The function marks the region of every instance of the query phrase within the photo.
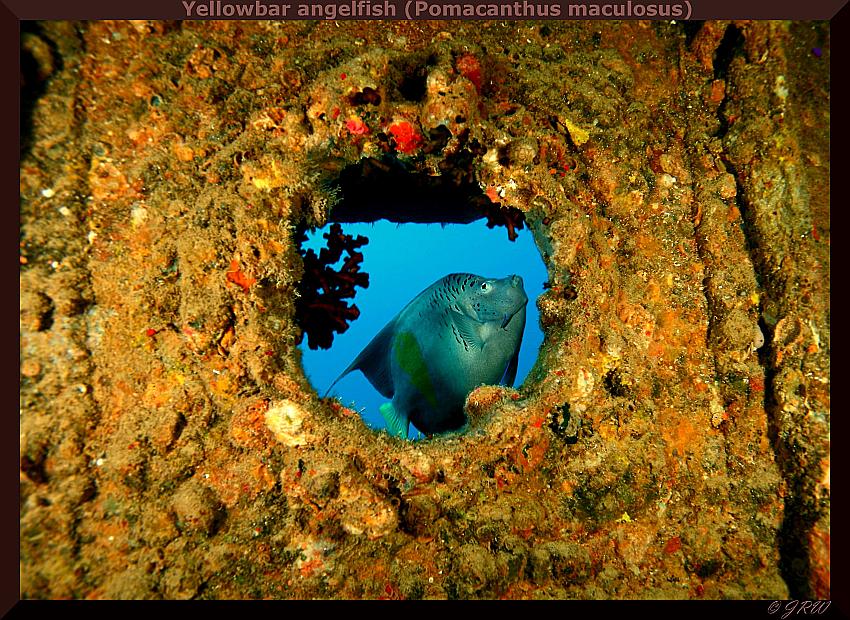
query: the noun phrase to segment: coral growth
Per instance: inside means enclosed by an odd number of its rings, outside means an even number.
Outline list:
[[[388,130],[394,139],[395,144],[398,151],[405,154],[411,154],[422,145],[423,139],[414,126],[405,121],[400,121],[390,126]]]
[[[356,305],[344,301],[355,296],[355,287],[367,288],[369,284],[369,274],[359,272],[363,254],[355,250],[369,242],[365,236],[343,235],[341,225],[335,222],[324,236],[327,241],[327,247],[322,249],[318,256],[312,249],[303,254],[305,274],[299,286],[300,295],[296,303],[296,318],[301,328],[308,338],[308,345],[311,349],[330,348],[333,341],[333,332],[342,333],[348,329],[350,322],[356,320],[360,313]],[[338,271],[333,267],[341,258],[344,251],[348,254]],[[302,234],[301,243],[307,238]]]
[[[483,82],[482,69],[479,60],[472,54],[465,54],[457,58],[455,67],[459,73],[473,83],[478,94],[482,91]]]

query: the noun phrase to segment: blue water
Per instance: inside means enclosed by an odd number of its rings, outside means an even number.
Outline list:
[[[528,298],[526,327],[520,352],[515,388],[520,386],[536,360],[543,339],[535,300],[542,292],[547,276],[541,257],[528,230],[521,230],[515,242],[509,242],[505,227],[489,228],[481,221],[465,225],[396,224],[382,220],[376,223],[343,224],[343,234],[368,236],[370,242],[361,248],[364,258],[360,269],[369,274],[370,282],[368,289],[358,289],[354,301],[361,313],[344,334],[335,334],[332,349],[310,350],[305,336],[302,346],[304,371],[320,396],[371,340],[406,304],[428,286],[449,273],[464,272],[495,278],[516,274],[521,275]],[[345,406],[360,412],[366,424],[375,429],[386,428],[377,407],[387,401],[371,385],[360,371],[354,371],[338,382],[329,396],[337,396]],[[325,246],[328,227],[309,233],[303,248],[318,251]],[[411,425],[411,439],[419,435]]]

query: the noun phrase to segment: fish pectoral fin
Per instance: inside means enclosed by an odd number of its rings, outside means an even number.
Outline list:
[[[511,359],[504,373],[501,383],[509,387],[513,387],[514,381],[515,381],[518,368],[519,347],[517,350]]]
[[[451,310],[450,315],[453,323],[458,333],[464,342],[467,349],[482,350],[485,344],[480,334],[480,329],[481,323],[457,311]]]
[[[387,425],[388,430],[391,435],[404,439],[408,439],[409,425],[409,421],[405,416],[398,413],[391,403],[385,403],[378,408]]]

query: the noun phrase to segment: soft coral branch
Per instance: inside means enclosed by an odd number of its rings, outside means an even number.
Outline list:
[[[508,237],[510,241],[514,241],[518,236],[516,231],[524,228],[525,215],[522,211],[513,207],[505,207],[498,204],[492,204],[481,207],[487,218],[487,224],[488,228],[493,228],[496,226],[505,226],[508,230]]]
[[[365,236],[343,235],[341,225],[335,222],[324,236],[327,241],[327,247],[320,250],[318,257],[312,249],[302,254],[305,272],[299,287],[300,296],[296,303],[296,318],[301,328],[308,338],[308,346],[312,349],[332,347],[334,332],[343,333],[348,329],[349,323],[357,319],[360,313],[356,305],[347,303],[345,299],[355,297],[355,287],[367,288],[369,284],[369,275],[359,271],[364,255],[356,250],[369,242]],[[347,255],[340,269],[333,268],[342,257],[344,251]]]

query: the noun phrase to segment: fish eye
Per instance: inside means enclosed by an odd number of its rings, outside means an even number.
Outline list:
[[[482,291],[486,291],[490,289],[490,284],[487,282],[483,282],[481,285],[481,289]]]

